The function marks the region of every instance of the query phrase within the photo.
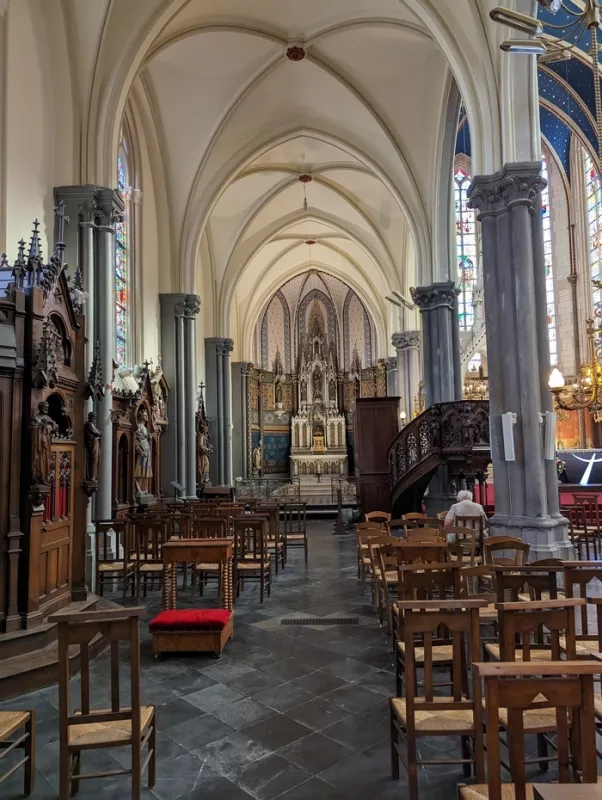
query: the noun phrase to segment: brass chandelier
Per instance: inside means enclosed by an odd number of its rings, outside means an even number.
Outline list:
[[[585,35],[590,32],[589,55],[592,70],[597,73],[599,69],[599,46],[600,14],[602,7],[602,0],[581,0],[570,4],[565,0],[538,0],[539,5],[554,14],[562,9],[571,19],[565,24],[555,25],[515,11],[501,7],[493,8],[489,15],[494,21],[509,27],[529,37],[524,39],[511,39],[503,42],[500,47],[507,52],[534,54],[538,56],[538,63],[551,63],[570,59]],[[598,172],[602,173],[602,100],[599,80],[593,80],[594,91],[595,121],[598,144],[597,161]]]

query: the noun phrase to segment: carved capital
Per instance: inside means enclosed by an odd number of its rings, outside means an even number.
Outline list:
[[[567,280],[571,286],[575,286],[577,282],[577,274],[575,273],[571,273],[567,278]]]
[[[414,302],[421,312],[430,311],[439,308],[447,308],[453,311],[460,291],[451,280],[447,282],[440,282],[425,286],[410,289],[411,295]]]
[[[142,191],[139,189],[132,189],[131,192],[131,200],[134,204],[138,204],[141,202],[142,198]]]
[[[86,199],[79,203],[77,208],[80,224],[85,225],[95,225],[98,208],[94,199]]]
[[[526,206],[531,214],[535,209],[534,202],[537,196],[546,185],[546,181],[540,176],[541,166],[540,162],[520,162],[507,164],[498,172],[492,175],[475,177],[468,191],[469,207],[477,210],[479,220],[489,216],[495,216],[507,212],[517,205]]]
[[[174,305],[174,311],[176,318],[180,317],[184,317],[185,313],[186,307],[184,302],[180,302]]]
[[[187,318],[193,318],[199,313],[201,305],[199,295],[187,295],[187,296],[183,304],[181,304],[183,307],[183,316]]]
[[[114,232],[116,224],[123,221],[123,213],[119,210],[113,207],[108,208],[97,208],[95,215],[96,222],[99,227]]]
[[[392,344],[398,351],[402,351],[414,348],[420,348],[420,331],[405,331],[403,332],[393,333],[392,338]]]

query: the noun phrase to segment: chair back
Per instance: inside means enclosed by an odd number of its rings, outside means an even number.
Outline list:
[[[528,558],[530,545],[517,537],[505,536],[496,536],[485,539],[483,543],[484,562],[495,565],[508,566],[525,564]],[[504,553],[507,555],[498,555],[498,553]]]
[[[462,584],[461,579],[462,565],[457,563],[445,563],[438,563],[403,565],[398,565],[398,598],[405,601],[424,600],[433,601],[437,600],[442,601],[460,598],[462,593]]]
[[[449,600],[445,601],[400,601],[398,605],[400,614],[400,630],[405,647],[405,696],[407,720],[407,740],[415,736],[415,712],[450,710],[471,710],[474,715],[475,731],[481,731],[481,704],[470,698],[467,691],[466,664],[479,660],[479,608],[486,604],[483,600]],[[452,646],[450,698],[441,699],[442,685],[434,682],[433,646],[441,643],[442,630],[444,634],[444,642]],[[424,673],[421,687],[416,680],[416,670],[419,660]],[[420,648],[422,658],[418,659],[417,648]]]
[[[388,527],[386,523],[381,523],[373,521],[368,522],[364,522],[366,521],[357,523],[356,528],[358,531],[369,530],[374,530],[379,531],[384,534],[387,532]]]
[[[191,532],[192,516],[188,513],[172,513],[169,517],[165,518],[166,532],[167,539],[174,538],[186,539],[191,537]]]
[[[413,512],[402,515],[401,519],[403,522],[403,527],[407,529],[413,527],[417,527],[417,526],[421,520],[426,519],[426,514],[416,512]]]
[[[496,590],[495,578],[496,574],[494,569],[489,565],[475,565],[473,566],[463,566],[461,573],[462,596],[472,599],[482,599],[486,600],[488,605],[495,604],[498,598]]]
[[[602,526],[602,518],[601,511],[598,499],[598,494],[595,492],[582,492],[573,494],[573,504],[583,510],[583,517],[588,527],[593,530],[600,531]]]
[[[244,517],[234,519],[233,523],[234,535],[234,559],[235,565],[241,561],[263,563],[267,560],[267,530],[268,526],[267,519],[261,516],[245,515]]]
[[[483,531],[484,527],[484,519],[479,515],[458,515],[454,517],[453,522],[454,526],[474,529],[475,530]]]
[[[475,566],[480,552],[480,537],[479,530],[453,526],[445,528],[442,532],[446,537],[449,542],[449,546],[450,558],[457,560],[470,566]]]
[[[579,631],[576,635],[576,641],[594,641],[598,639],[602,642],[602,608],[599,604],[599,597],[594,596],[599,594],[599,587],[594,584],[594,587],[588,587],[591,581],[602,581],[602,562],[585,562],[575,561],[564,563],[564,579],[565,593],[567,598],[579,597],[585,600],[586,604],[579,610]],[[588,613],[588,607],[595,603],[597,610],[597,618],[595,622]]]
[[[571,783],[571,775],[580,775],[575,779],[587,784],[597,784],[597,771],[594,712],[593,678],[596,673],[596,662],[563,661],[559,664],[516,663],[512,664],[478,663],[473,664],[475,692],[475,701],[481,702],[481,681],[484,681],[488,792],[488,800],[500,800],[507,796],[501,781],[501,762],[499,724],[500,709],[507,709],[508,721],[508,739],[511,744],[510,768],[514,800],[528,800],[525,769],[526,760],[524,712],[534,708],[556,709],[556,746],[558,762],[558,777],[561,784]],[[578,741],[577,749],[569,746]],[[572,797],[569,791],[564,797]]]
[[[307,505],[303,503],[286,503],[282,506],[284,514],[284,534],[305,534],[307,531]]]
[[[541,601],[547,599],[558,599],[558,575],[563,572],[563,562],[558,559],[544,559],[527,565],[520,565],[509,567],[493,565],[496,579],[498,602],[519,602],[519,594],[528,594],[531,601]]]
[[[575,627],[575,609],[585,604],[585,600],[578,598],[569,599],[506,603],[497,603],[501,661],[515,661],[517,650],[520,651],[524,662],[532,660],[531,655],[532,650],[550,649],[552,661],[559,661],[561,657],[560,637],[564,638],[564,648],[568,660],[574,660],[576,656]]]
[[[192,538],[198,539],[207,538],[225,538],[227,534],[227,522],[223,517],[217,516],[198,517],[192,521]]]
[[[131,524],[132,546],[138,563],[153,564],[153,563],[162,564],[162,544],[167,539],[166,522],[155,519],[134,518]]]
[[[413,520],[413,527],[418,528],[428,528],[432,529],[439,530],[444,527],[444,520],[437,517],[427,517],[425,516],[420,518]]]
[[[386,512],[380,511],[373,511],[365,514],[364,518],[366,522],[371,522],[388,523],[391,518],[391,514]]]
[[[429,528],[425,527],[419,527],[407,530],[405,539],[408,544],[413,543],[446,543],[446,539],[440,529]]]
[[[90,725],[94,723],[129,720],[132,726],[132,741],[140,741],[140,640],[139,619],[147,610],[143,608],[120,608],[112,610],[65,613],[60,612],[50,617],[48,621],[57,624],[58,642],[59,726],[60,740],[66,744],[68,740],[68,727],[75,725]],[[110,662],[109,683],[111,711],[92,710],[91,701],[90,660],[90,645],[99,635],[110,644]],[[79,647],[80,665],[80,712],[71,714],[70,669],[70,650],[74,647]],[[120,645],[123,641],[128,644],[130,653],[130,697],[122,699],[120,693]],[[106,698],[100,702],[106,706]],[[103,681],[103,691],[106,685]]]
[[[127,564],[130,556],[129,525],[129,521],[127,520],[120,520],[97,522],[96,526],[95,549],[97,565],[114,563]]]

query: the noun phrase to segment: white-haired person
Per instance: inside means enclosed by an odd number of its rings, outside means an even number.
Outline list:
[[[473,501],[473,493],[467,490],[460,490],[457,495],[457,502],[451,506],[445,518],[445,527],[451,527],[456,525],[457,518],[462,517],[481,517],[485,526],[487,525],[488,519],[486,514],[482,505]]]

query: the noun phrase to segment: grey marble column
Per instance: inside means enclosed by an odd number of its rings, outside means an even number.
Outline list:
[[[530,560],[548,557],[571,558],[572,550],[567,535],[567,521],[559,514],[557,478],[554,459],[544,460],[542,413],[551,409],[551,397],[547,384],[550,369],[541,216],[541,189],[540,162],[510,163],[493,176],[476,176],[469,191],[470,203],[477,209],[482,227],[485,310],[489,372],[489,386],[496,513],[491,522],[491,533],[519,536],[531,544]],[[513,430],[515,460],[507,460],[502,431],[502,413],[513,412],[517,418]]]
[[[99,482],[96,500],[96,519],[111,519],[113,512],[113,448],[112,395],[113,366],[115,355],[115,225],[120,219],[123,212],[123,202],[117,190],[103,189],[97,191],[97,259],[95,281],[95,304],[94,313],[96,325],[96,339],[100,344],[100,351],[105,387],[104,397],[97,401],[96,409],[98,418],[98,426],[103,435],[99,474]]]
[[[420,365],[419,361],[420,351],[420,331],[406,331],[392,334],[392,343],[397,352],[398,389],[401,400],[401,408],[406,414],[406,420],[410,421],[413,415],[414,401],[419,392],[420,374]]]
[[[423,340],[423,372],[425,403],[427,408],[433,404],[458,400],[462,398],[457,297],[459,292],[452,281],[436,283],[414,289],[412,296],[421,313]]]
[[[163,371],[169,387],[167,403],[167,415],[169,424],[163,436],[161,452],[162,462],[162,489],[166,497],[174,497],[175,491],[171,484],[175,480],[184,487],[186,483],[185,434],[184,421],[184,330],[183,323],[186,295],[178,292],[159,295],[161,318],[161,350]],[[185,495],[183,490],[180,495]]]
[[[205,339],[206,401],[206,405],[214,451],[211,461],[211,481],[219,485],[229,485],[232,480],[231,406],[232,400],[231,396],[230,353],[233,348],[233,341],[227,338],[216,337]]]
[[[196,411],[197,407],[196,354],[196,317],[200,310],[200,298],[196,295],[187,295],[184,307],[183,325],[184,329],[184,425],[186,452],[185,458],[186,490],[187,497],[196,498],[197,494],[196,473]]]
[[[222,350],[223,357],[222,364],[223,368],[224,406],[224,485],[231,485],[233,481],[232,467],[232,383],[230,355],[233,349],[234,344],[232,339],[226,338],[223,343]]]

